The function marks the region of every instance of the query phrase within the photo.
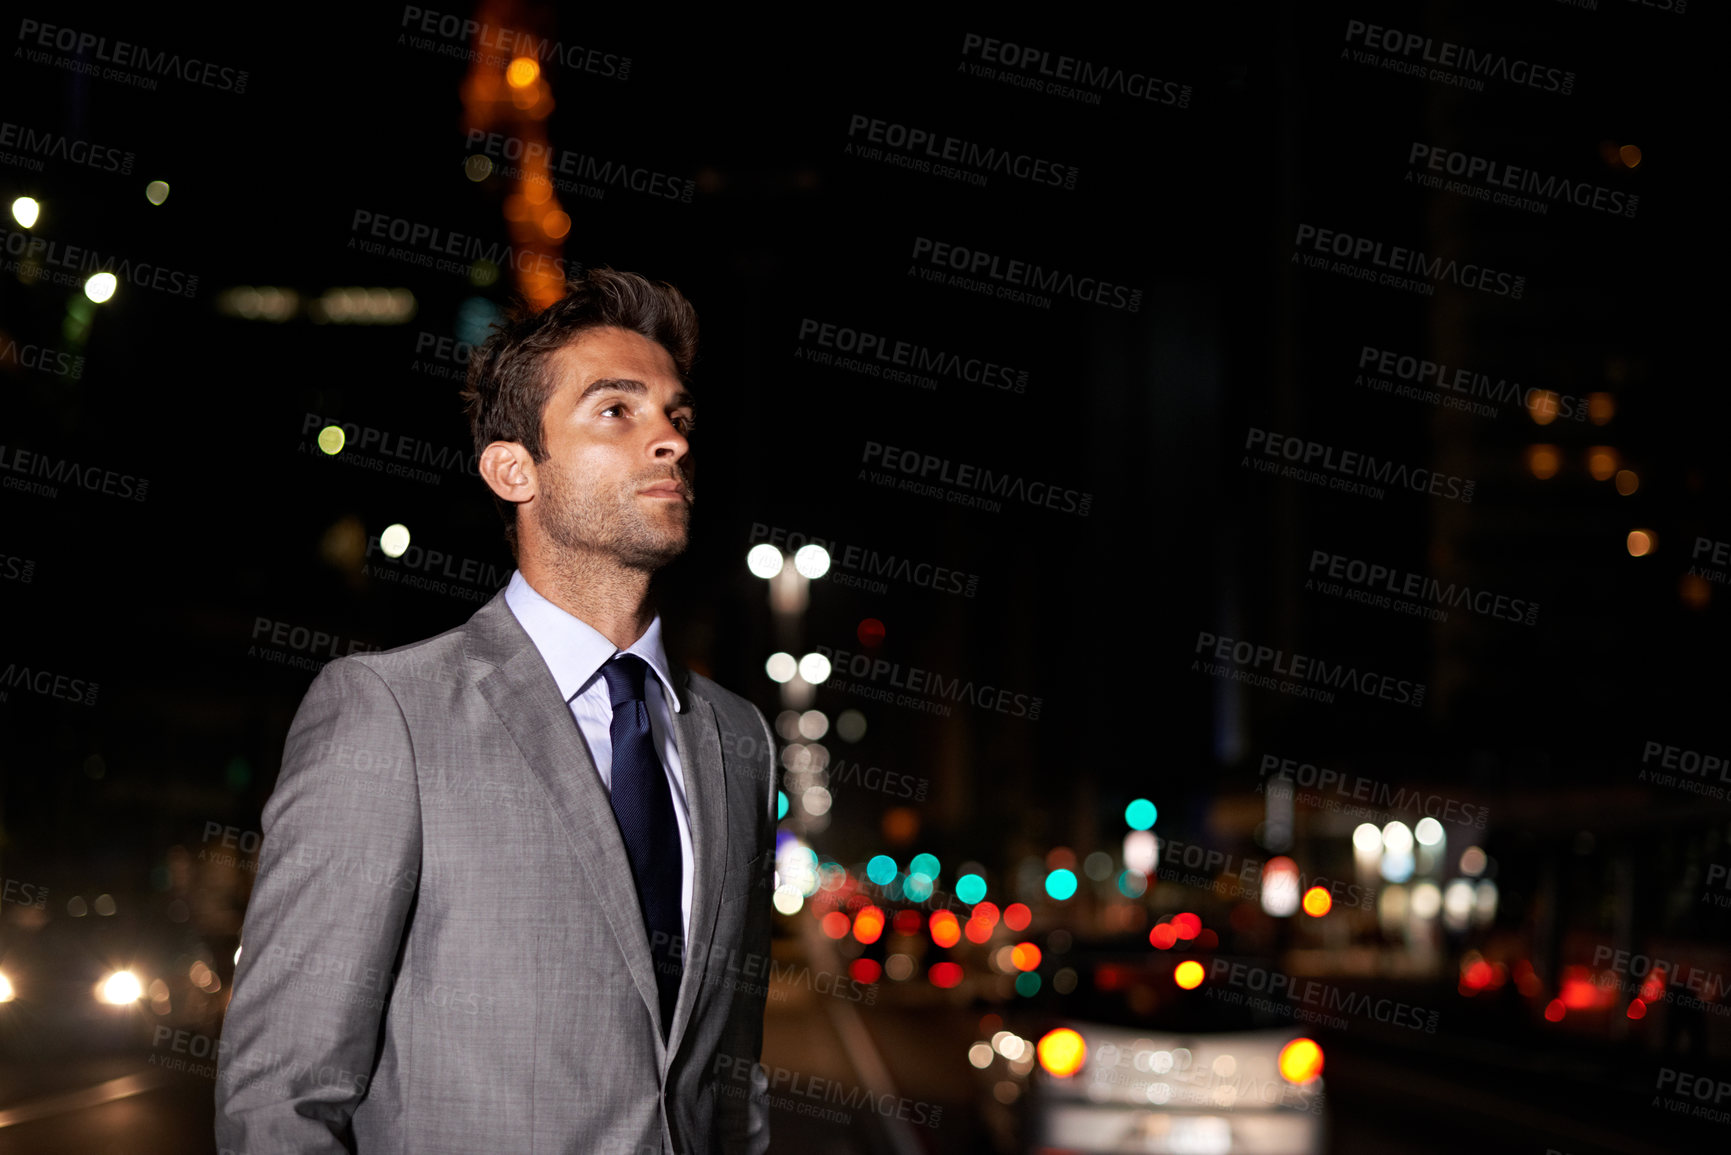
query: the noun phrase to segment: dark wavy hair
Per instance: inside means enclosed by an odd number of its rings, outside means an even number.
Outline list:
[[[565,296],[539,312],[522,300],[515,302],[471,357],[462,397],[478,455],[494,440],[522,443],[537,464],[547,459],[542,426],[546,405],[556,385],[550,372],[551,356],[593,328],[614,327],[636,332],[660,344],[669,354],[682,381],[688,381],[696,355],[699,331],[696,311],[673,285],[649,280],[637,274],[599,266],[567,284]],[[513,558],[517,555],[516,505],[495,496]]]

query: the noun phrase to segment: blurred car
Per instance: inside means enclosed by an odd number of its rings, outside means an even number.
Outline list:
[[[1319,1155],[1326,1147],[1327,1123],[1322,1049],[1294,1008],[1280,1000],[1209,982],[1246,960],[1213,954],[1202,957],[1117,944],[1077,945],[1063,957],[1070,978],[1007,1010],[1006,1028],[982,1043],[991,1050],[989,1066],[978,1043],[970,1056],[976,1067],[987,1066],[997,1101],[1017,1103],[1022,1150],[1038,1155],[1084,1155],[1134,1152],[1179,1155]]]
[[[1320,1084],[1321,1047],[1292,1030],[1165,1034],[1077,1021],[1051,1029],[1036,1044],[1038,1058],[1027,1121],[1031,1150],[1038,1152],[1166,1152],[1189,1155],[1320,1155],[1324,1142],[1323,1100]]]
[[[103,912],[99,905],[76,917],[59,910],[11,912],[0,926],[0,1055],[37,1058],[58,1054],[150,1049],[161,1041],[161,1027],[184,1033],[214,1031],[226,992],[210,947],[166,919]]]

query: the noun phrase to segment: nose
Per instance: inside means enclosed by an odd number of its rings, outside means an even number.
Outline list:
[[[679,430],[673,419],[665,414],[661,414],[657,427],[653,431],[649,449],[652,457],[659,462],[681,462],[687,457],[690,451],[689,441]]]

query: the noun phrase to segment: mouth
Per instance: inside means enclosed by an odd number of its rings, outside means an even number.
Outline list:
[[[690,500],[688,493],[684,486],[674,481],[663,481],[638,491],[639,495],[654,498],[686,501]]]

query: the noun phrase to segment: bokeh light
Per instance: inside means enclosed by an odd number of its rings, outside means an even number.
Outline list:
[[[960,901],[971,906],[980,903],[986,896],[988,889],[985,879],[980,874],[970,873],[959,877],[955,884],[955,894]]]
[[[928,977],[933,986],[943,989],[952,989],[962,982],[963,974],[961,966],[955,962],[945,961],[933,964],[928,973]]]
[[[83,290],[88,300],[99,304],[107,302],[113,297],[118,285],[118,281],[115,275],[109,272],[97,272],[85,281]]]
[[[843,740],[851,743],[856,742],[863,738],[867,728],[865,716],[859,710],[849,709],[843,711],[836,719],[835,728],[837,735]]]
[[[1559,415],[1559,400],[1557,394],[1551,390],[1530,390],[1527,399],[1527,406],[1529,414],[1534,422],[1542,426],[1552,423]]]
[[[144,996],[144,988],[135,974],[128,970],[119,970],[109,975],[100,986],[100,996],[101,1000],[112,1005],[125,1005],[136,1002]]]
[[[794,556],[794,565],[797,572],[806,578],[815,580],[823,576],[828,572],[831,563],[829,554],[821,545],[807,544],[799,549]]]
[[[885,914],[877,905],[863,907],[855,916],[853,922],[853,935],[860,943],[868,945],[877,941],[882,935],[886,922]]]
[[[386,527],[379,536],[379,549],[389,557],[398,559],[406,552],[411,542],[411,534],[407,527],[399,522]]]
[[[1309,1038],[1298,1038],[1287,1043],[1279,1053],[1277,1064],[1281,1075],[1290,1082],[1301,1085],[1314,1081],[1322,1072],[1324,1063],[1322,1048]]]
[[[748,570],[755,576],[766,580],[779,574],[785,565],[785,559],[779,549],[767,543],[761,543],[751,548],[747,555]]]
[[[1087,1048],[1084,1038],[1075,1030],[1068,1028],[1057,1028],[1042,1036],[1035,1047],[1039,1063],[1046,1072],[1054,1077],[1063,1078],[1071,1076],[1081,1069],[1086,1057]]]

